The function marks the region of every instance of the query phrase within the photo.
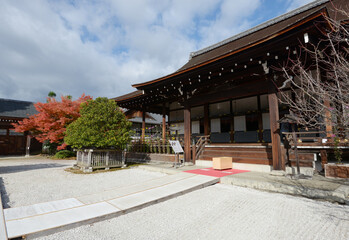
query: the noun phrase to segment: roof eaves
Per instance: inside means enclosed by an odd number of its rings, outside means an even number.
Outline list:
[[[111,98],[114,100],[118,102],[124,101],[138,97],[144,95],[144,91],[139,90],[132,92],[115,98]]]

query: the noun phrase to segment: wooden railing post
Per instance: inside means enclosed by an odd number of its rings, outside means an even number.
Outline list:
[[[321,164],[323,169],[325,169],[325,164],[326,164],[328,163],[327,154],[326,150],[320,150]]]
[[[111,152],[107,151],[106,154],[106,170],[109,170],[109,153]]]
[[[196,157],[196,145],[194,141],[194,144],[192,146],[192,156],[193,162],[195,165]]]
[[[88,151],[87,160],[87,167],[91,167],[92,159],[92,150],[90,150]]]

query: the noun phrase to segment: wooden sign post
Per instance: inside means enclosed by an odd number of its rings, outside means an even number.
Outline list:
[[[179,141],[177,140],[169,140],[170,145],[175,153],[176,155],[176,160],[177,160],[175,164],[177,163],[177,165],[180,165],[179,154],[184,152],[182,147]]]

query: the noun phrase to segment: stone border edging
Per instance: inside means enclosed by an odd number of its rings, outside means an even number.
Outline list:
[[[0,240],[8,240],[6,225],[4,215],[2,202],[1,195],[0,197],[0,203],[1,207],[0,212]]]

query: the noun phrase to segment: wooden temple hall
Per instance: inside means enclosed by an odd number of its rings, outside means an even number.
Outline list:
[[[128,94],[114,98],[120,107],[163,115],[163,138],[166,131],[184,138],[184,155],[185,161],[209,161],[216,156],[233,156],[233,162],[245,167],[254,165],[279,170],[292,163],[292,154],[285,154],[285,148],[280,135],[280,126],[279,119],[289,112],[287,107],[282,105],[278,99],[280,91],[288,91],[283,73],[277,70],[291,57],[296,57],[300,51],[300,44],[315,43],[323,36],[324,30],[330,26],[326,23],[326,17],[338,18],[342,16],[336,12],[336,8],[341,9],[348,2],[339,0],[335,1],[320,0],[313,2],[204,49],[190,53],[189,61],[182,67],[175,72],[157,79],[133,85],[137,90]],[[312,167],[306,161],[311,163],[320,151],[316,143],[309,143],[310,147],[300,155],[304,167]],[[200,136],[209,136],[209,142],[199,140],[204,146],[202,150],[196,143]],[[194,146],[201,151],[192,151]],[[168,121],[164,122],[167,115]]]

